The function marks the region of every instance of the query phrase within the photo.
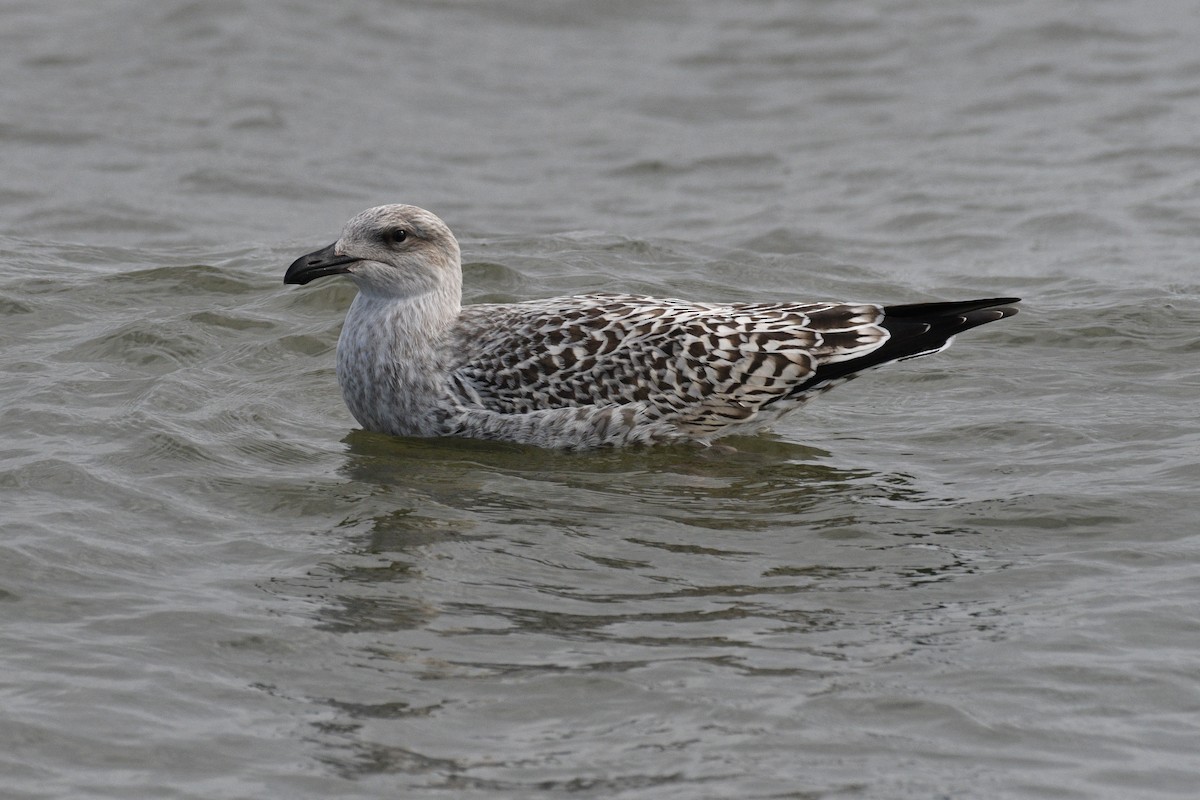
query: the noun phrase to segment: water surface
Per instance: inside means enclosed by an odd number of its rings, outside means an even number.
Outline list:
[[[1191,4],[1004,2],[974,7],[927,2],[397,3],[104,2],[67,7],[15,2],[2,10],[1,229],[0,604],[0,765],[5,797],[888,798],[1192,798],[1200,776],[1197,484],[1200,293],[1195,275],[1200,66]],[[333,240],[346,216],[393,200],[432,208],[461,236],[469,302],[517,300],[586,291],[631,291],[717,300],[846,299],[897,302],[1007,295],[1026,297],[1021,315],[967,334],[949,351],[840,387],[766,436],[730,440],[733,452],[678,447],[571,455],[491,442],[396,440],[356,430],[336,390],[332,352],[352,287],[332,281],[297,290],[280,284],[288,262]]]

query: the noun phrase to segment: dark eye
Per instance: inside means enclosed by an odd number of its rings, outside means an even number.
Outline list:
[[[385,235],[386,242],[393,245],[398,244],[406,240],[408,236],[408,230],[401,228],[397,228],[386,231]]]

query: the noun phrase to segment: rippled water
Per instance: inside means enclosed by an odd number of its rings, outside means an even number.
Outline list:
[[[1198,477],[1200,154],[1200,26],[1191,3],[683,2],[157,2],[111,0],[86,4],[7,3],[0,12],[2,207],[0,454],[0,795],[13,798],[500,797],[693,798],[1194,797],[1200,777]],[[469,301],[515,300],[598,289],[707,299],[837,298],[897,302],[1012,294],[1026,298],[1021,316],[964,335],[952,350],[839,388],[766,436],[733,440],[735,453],[676,448],[565,454],[501,444],[390,439],[356,430],[334,384],[332,351],[352,288],[333,282],[285,290],[281,272],[294,257],[331,241],[349,214],[391,200],[432,208],[461,235]]]

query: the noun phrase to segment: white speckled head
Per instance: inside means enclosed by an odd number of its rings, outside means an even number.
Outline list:
[[[332,250],[337,256],[354,260],[347,264],[346,271],[363,293],[383,297],[406,298],[432,293],[451,296],[456,303],[461,295],[461,269],[459,244],[446,224],[434,214],[416,206],[393,204],[365,210],[348,221]]]

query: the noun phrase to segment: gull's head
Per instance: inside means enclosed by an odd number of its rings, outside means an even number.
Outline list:
[[[283,282],[303,285],[317,278],[338,274],[347,274],[364,294],[400,298],[413,297],[437,291],[459,292],[461,287],[460,251],[456,239],[443,221],[430,212],[416,206],[395,204],[370,208],[347,221],[337,242],[301,257],[290,265]]]

